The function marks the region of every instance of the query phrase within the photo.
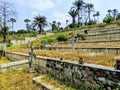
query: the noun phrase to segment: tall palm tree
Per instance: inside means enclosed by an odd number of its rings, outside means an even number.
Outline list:
[[[69,20],[66,20],[66,25],[67,29],[69,29],[68,24]]]
[[[57,27],[59,31],[60,27],[61,23],[59,22],[57,22]]]
[[[31,20],[27,19],[26,19],[24,21],[26,24],[27,31],[30,32],[29,27],[29,22],[31,22]]]
[[[86,11],[88,14],[88,18],[90,23],[91,17],[90,19],[91,13],[92,12],[94,12],[94,5],[92,3],[88,3],[85,5]]]
[[[96,13],[97,19],[98,24],[99,23],[99,19],[100,13],[98,10]]]
[[[118,13],[118,10],[117,9],[113,9],[113,19],[115,20]]]
[[[40,33],[44,31],[43,28],[48,25],[47,24],[46,17],[45,16],[37,15],[39,16],[35,16],[33,22],[33,28],[37,27],[38,29],[39,27],[39,34],[42,34]]]
[[[80,17],[80,10],[82,10],[82,8],[83,8],[85,3],[84,2],[83,0],[74,0],[76,1],[72,4],[77,8],[78,14],[78,27],[80,24],[80,19],[79,21]]]
[[[78,11],[76,9],[72,8],[71,8],[69,12],[68,11],[69,14],[72,18],[72,22],[73,28],[75,25],[75,21],[76,23],[75,19],[78,14]]]
[[[95,23],[96,19],[95,17],[98,16],[95,14],[97,13],[93,14],[94,20]]]
[[[107,10],[108,14],[108,17],[112,16],[111,15],[112,10],[108,9],[110,10]]]
[[[50,23],[50,24],[52,28],[52,32],[57,28],[56,21],[52,21],[52,23]]]
[[[12,18],[11,17],[9,21],[12,23],[12,31],[14,35],[14,24],[16,21],[16,19]]]

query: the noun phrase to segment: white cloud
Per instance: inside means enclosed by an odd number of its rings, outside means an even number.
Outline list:
[[[54,3],[50,0],[30,0],[29,3],[30,1],[30,6],[35,9],[38,10],[43,11],[54,7]]]
[[[58,11],[54,11],[53,14],[54,20],[58,22],[61,22],[62,26],[65,26],[66,22],[66,20],[72,21],[69,19],[71,19],[67,13],[62,12]]]

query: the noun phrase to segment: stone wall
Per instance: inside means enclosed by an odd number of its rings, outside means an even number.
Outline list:
[[[83,86],[84,90],[95,90],[101,87],[102,88],[98,90],[112,90],[116,88],[119,88],[120,90],[120,71],[115,69],[111,67],[101,66],[103,65],[86,64],[79,64],[78,62],[65,60],[60,60],[58,59],[45,57],[37,56],[34,62],[35,62],[35,64],[36,70],[37,70],[48,75],[49,75],[55,79],[59,80],[60,82],[69,86],[69,85],[79,90],[80,90],[81,86],[82,88]],[[20,58],[22,55],[23,57],[24,58],[29,56],[27,54],[23,54],[15,53],[7,52],[6,56],[7,54],[8,58],[10,54],[11,53],[11,57],[13,57],[17,55]]]
[[[27,44],[25,43],[31,42],[37,39],[34,37],[25,37],[25,39],[23,40],[11,40],[11,43],[14,45]]]
[[[82,48],[78,47],[80,48],[75,48],[76,51],[79,51],[89,53],[94,52],[95,53],[99,53],[112,54],[120,54],[120,47],[115,47],[111,48],[113,47],[109,47],[97,48],[98,47],[94,48]],[[49,50],[62,51],[72,51],[72,47],[47,47],[44,49]]]
[[[12,62],[5,64],[0,64],[0,72],[3,72],[7,70],[11,70],[21,68],[27,66],[28,68],[28,60],[22,60],[20,61]]]

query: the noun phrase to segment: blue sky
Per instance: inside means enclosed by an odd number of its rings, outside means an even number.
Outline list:
[[[70,22],[71,21],[71,17],[68,14],[68,12],[70,8],[72,5],[72,3],[76,0],[7,0],[10,2],[14,4],[16,9],[17,15],[16,19],[17,21],[14,26],[15,26],[15,30],[21,29],[23,28],[24,30],[25,26],[24,19],[29,18],[27,19],[33,20],[33,17],[40,14],[41,15],[46,16],[48,22],[57,21],[59,21],[63,24],[60,26],[65,26],[65,22],[67,18]],[[119,7],[120,1],[118,0],[83,0],[88,3],[93,3],[94,5],[94,7],[96,11],[100,11],[100,19],[102,19],[107,14],[107,10],[110,9],[117,9],[120,13],[120,5]]]

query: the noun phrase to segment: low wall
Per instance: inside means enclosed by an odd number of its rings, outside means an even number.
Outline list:
[[[20,60],[22,61],[18,61],[5,64],[0,64],[0,72],[5,72],[3,71],[16,69],[23,67],[28,66],[28,62],[29,64],[28,60]]]
[[[119,39],[120,37],[120,31],[118,32],[109,33],[97,34],[92,34],[87,36],[87,40],[99,40],[103,39],[106,40],[115,39]]]
[[[25,39],[23,40],[11,40],[11,43],[14,45],[27,44],[25,43],[31,42],[37,39],[34,37],[25,37]]]
[[[50,58],[38,56],[35,59],[35,66],[37,70],[43,73],[50,75],[55,79],[59,80],[60,82],[69,86],[69,85],[73,87],[78,89],[78,88],[82,87],[86,88],[83,90],[95,90],[95,88],[102,87],[102,89],[108,90],[112,90],[116,88],[120,88],[120,70],[115,70],[115,69],[111,67],[101,66],[103,65],[86,64],[79,64],[78,62],[65,60],[61,60],[53,58]],[[23,58],[28,57],[28,55],[26,54],[21,55],[23,54],[16,53],[7,52],[6,56],[7,54],[8,58],[10,54],[11,53],[12,56],[10,57],[13,57],[17,55],[19,57],[23,56]]]
[[[94,52],[95,53],[99,53],[112,54],[120,54],[120,47],[114,47],[116,48],[108,47],[105,47],[101,48],[75,48],[76,51],[79,51],[89,53]],[[56,50],[61,51],[72,51],[72,47],[45,47],[46,50],[53,50],[58,51]]]

